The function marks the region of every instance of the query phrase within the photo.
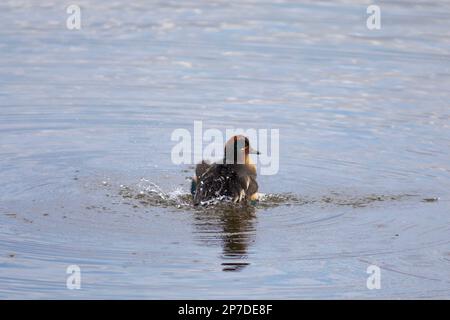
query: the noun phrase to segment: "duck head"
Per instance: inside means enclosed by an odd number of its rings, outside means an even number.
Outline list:
[[[259,155],[261,153],[250,146],[250,143],[248,138],[242,135],[235,135],[229,139],[225,145],[224,150],[224,164],[252,164],[249,155],[251,154],[255,154]]]

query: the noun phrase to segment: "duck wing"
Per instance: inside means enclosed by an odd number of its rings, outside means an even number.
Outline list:
[[[221,171],[217,164],[212,164],[207,168],[203,167],[197,168],[196,172],[197,176],[197,183],[194,198],[194,205],[198,205],[202,202],[210,200],[214,198],[219,197],[225,188],[225,179],[220,173]]]

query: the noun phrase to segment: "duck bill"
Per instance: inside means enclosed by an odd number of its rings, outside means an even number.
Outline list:
[[[258,150],[251,148],[249,150],[249,154],[253,154],[260,155],[261,154]]]

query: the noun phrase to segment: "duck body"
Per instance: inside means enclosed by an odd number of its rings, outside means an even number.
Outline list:
[[[246,200],[257,200],[258,185],[256,179],[256,170],[249,165],[235,164],[224,164],[216,163],[210,164],[203,162],[196,166],[196,175],[193,180],[193,186],[192,188],[194,200],[194,205],[198,205],[214,199],[221,199],[226,198],[236,203]]]
[[[245,200],[254,201],[258,199],[258,185],[256,179],[257,174],[255,165],[250,159],[249,154],[252,153],[260,154],[255,150],[251,149],[247,138],[243,136],[234,136],[229,140],[225,146],[225,155],[222,163],[210,163],[203,161],[196,166],[195,175],[192,181],[191,192],[193,196],[194,205],[205,204],[210,200],[219,199],[228,199],[235,203],[241,202]]]

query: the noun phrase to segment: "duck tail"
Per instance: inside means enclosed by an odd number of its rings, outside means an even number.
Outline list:
[[[197,178],[203,175],[211,166],[211,164],[210,163],[203,160],[202,162],[196,165],[195,173]]]

